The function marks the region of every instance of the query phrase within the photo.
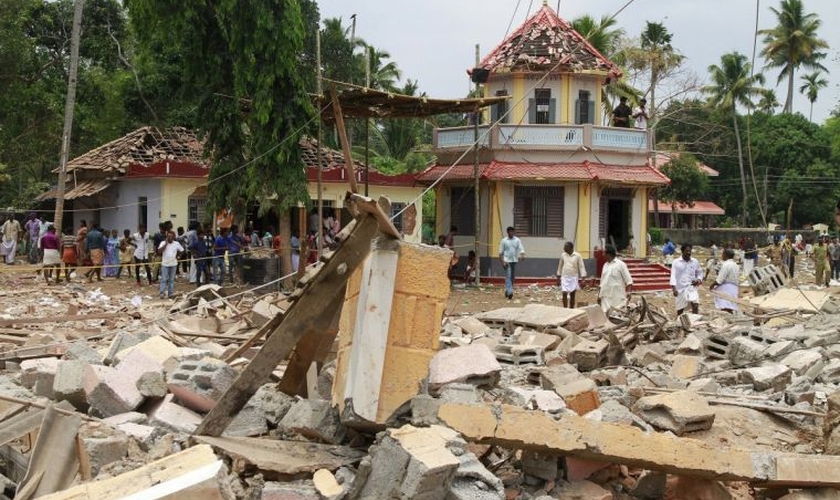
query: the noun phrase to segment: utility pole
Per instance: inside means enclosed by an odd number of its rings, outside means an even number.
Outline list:
[[[475,206],[474,223],[475,230],[474,245],[474,250],[476,257],[475,284],[480,286],[480,252],[481,230],[480,203],[479,180],[479,132],[480,110],[476,108],[474,119],[474,202]],[[475,46],[475,64],[474,68],[478,69],[480,60],[480,47],[478,43]],[[481,87],[478,77],[475,80],[475,92],[477,98]]]
[[[323,223],[322,162],[322,125],[321,112],[319,108],[318,124],[317,165],[318,170],[317,174],[318,214],[318,254],[319,260],[323,253],[324,240],[323,235]],[[322,100],[323,93],[322,84],[321,57],[321,51],[320,28],[316,33],[316,70],[317,92],[319,99],[319,104]],[[345,162],[353,160],[345,158]]]
[[[54,225],[57,231],[62,230],[66,176],[66,168],[69,156],[70,139],[72,130],[76,93],[81,28],[84,0],[75,0],[74,13],[71,36],[71,47],[68,86],[65,105],[65,111],[60,158],[60,167],[59,171],[54,219]]]

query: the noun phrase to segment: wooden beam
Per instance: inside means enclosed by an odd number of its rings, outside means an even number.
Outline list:
[[[332,105],[339,137],[341,142],[350,189],[352,193],[358,193],[358,187],[356,181],[351,148],[346,131],[344,119],[335,84],[333,84],[330,90]]]
[[[320,325],[324,316],[324,306],[332,304],[339,298],[343,298],[342,292],[349,278],[369,254],[372,240],[379,226],[374,217],[363,215],[347,238],[320,269],[312,280],[307,283],[300,296],[285,313],[282,320],[250,363],[234,382],[204,419],[195,432],[196,435],[220,436],[261,385],[267,381],[278,364],[287,358],[302,337],[316,325]]]
[[[52,323],[72,321],[85,321],[101,319],[111,319],[124,318],[128,313],[123,311],[114,313],[96,313],[90,314],[68,315],[53,316],[34,318],[26,318],[4,319],[0,320],[0,327],[5,327],[14,325]]]

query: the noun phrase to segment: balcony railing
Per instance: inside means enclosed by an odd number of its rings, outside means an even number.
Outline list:
[[[492,126],[486,125],[479,126],[479,142],[481,147],[498,148],[509,147],[527,149],[569,150],[584,148],[599,150],[629,151],[645,153],[648,147],[648,136],[645,130],[586,125],[506,125],[497,124]],[[435,129],[434,144],[435,149],[443,151],[470,148],[474,142],[474,127],[469,126],[451,128]]]

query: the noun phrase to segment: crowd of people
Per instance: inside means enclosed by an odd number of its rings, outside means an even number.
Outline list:
[[[214,231],[211,226],[192,222],[186,231],[181,227],[174,229],[171,221],[160,222],[157,232],[151,233],[142,223],[135,232],[125,228],[120,235],[117,229],[104,229],[96,222],[80,221],[78,228],[67,227],[59,233],[54,225],[31,211],[22,225],[12,214],[7,214],[0,228],[0,254],[7,265],[14,265],[17,255],[23,255],[31,265],[41,264],[37,271],[42,273],[47,284],[69,282],[74,272],[90,282],[111,278],[121,279],[124,273],[140,287],[144,278],[152,286],[159,286],[159,298],[171,298],[174,294],[174,283],[180,275],[196,286],[212,283],[223,285],[226,280],[231,284],[243,283],[243,259],[251,250],[264,246],[272,257],[280,257],[283,246],[281,236],[270,227],[264,234],[251,226],[246,230],[236,225]],[[292,273],[297,271],[301,261],[301,243],[297,232],[292,232],[290,242]],[[311,230],[308,239],[307,263],[317,260],[319,242]],[[330,231],[323,231],[329,245],[333,245],[338,226],[330,218]]]

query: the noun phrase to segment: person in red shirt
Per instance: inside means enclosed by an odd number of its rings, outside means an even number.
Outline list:
[[[282,248],[282,239],[279,233],[273,237],[271,245],[274,252],[277,258],[281,258]]]
[[[54,225],[50,225],[44,235],[41,239],[40,246],[43,252],[42,264],[46,283],[49,284],[53,269],[55,269],[56,275],[55,283],[61,282],[60,274],[62,261],[60,252],[61,244],[60,239],[57,237]]]

